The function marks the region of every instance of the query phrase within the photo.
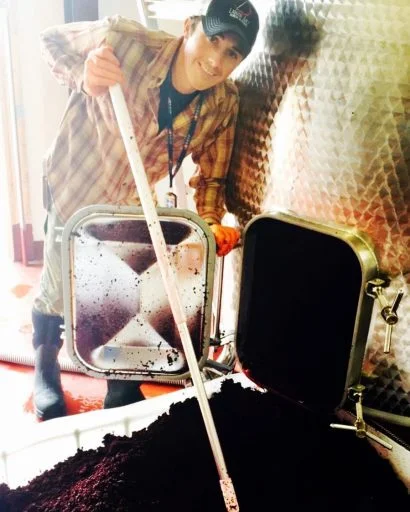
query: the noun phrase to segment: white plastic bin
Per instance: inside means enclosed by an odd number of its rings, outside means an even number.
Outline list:
[[[164,413],[168,412],[171,405],[195,396],[195,389],[190,387],[123,407],[89,412],[52,420],[43,423],[35,424],[27,437],[18,441],[6,439],[0,439],[0,482],[5,482],[12,488],[24,485],[35,477],[75,454],[78,449],[94,449],[102,445],[103,437],[109,433],[116,435],[130,435],[134,431],[138,431],[146,427]],[[251,381],[242,374],[237,374],[230,376],[222,377],[205,383],[208,396],[220,390],[222,382],[228,379],[241,383],[243,387],[254,387]]]

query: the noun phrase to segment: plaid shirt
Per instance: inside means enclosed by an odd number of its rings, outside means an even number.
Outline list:
[[[125,75],[124,95],[130,112],[140,152],[151,188],[168,174],[167,130],[158,131],[159,87],[165,78],[173,57],[183,40],[165,33],[149,31],[136,22],[116,16],[93,22],[78,22],[50,28],[41,34],[42,51],[57,81],[73,89],[58,132],[44,160],[44,170],[53,202],[60,218],[65,221],[81,207],[93,204],[139,204],[133,177],[108,93],[98,97],[90,97],[82,91],[84,61],[89,51],[97,47],[104,41],[112,46]],[[209,223],[219,223],[224,212],[225,180],[231,155],[238,105],[238,91],[230,80],[206,91],[200,117],[188,151],[198,167],[188,183],[195,188],[194,198],[199,215]],[[195,109],[198,96],[174,120],[174,155],[179,155]]]

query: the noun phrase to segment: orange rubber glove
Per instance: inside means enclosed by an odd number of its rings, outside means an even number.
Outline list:
[[[210,226],[210,227],[215,237],[217,248],[217,256],[225,256],[235,247],[239,240],[240,236],[240,232],[235,228],[227,226],[223,226],[219,224],[214,224]]]

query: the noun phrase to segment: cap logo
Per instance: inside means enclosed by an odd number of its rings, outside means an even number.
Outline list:
[[[251,7],[247,1],[240,3],[239,5],[234,8],[229,8],[229,13],[230,17],[234,18],[241,22],[245,27],[247,27],[249,23],[249,19],[248,18],[251,14],[252,12]]]

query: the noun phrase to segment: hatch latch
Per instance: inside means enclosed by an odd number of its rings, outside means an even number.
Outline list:
[[[392,445],[370,432],[369,432],[363,416],[363,408],[362,404],[363,400],[363,394],[366,388],[362,384],[358,384],[349,388],[349,397],[355,402],[356,416],[356,420],[353,425],[339,424],[333,423],[329,425],[334,428],[354,431],[359,438],[365,438],[367,437],[380,444],[386,448],[392,450]]]
[[[368,281],[366,285],[366,293],[371,297],[378,300],[381,310],[381,316],[387,325],[386,329],[384,347],[384,353],[389,353],[392,339],[393,327],[398,322],[399,318],[397,314],[397,311],[404,294],[403,290],[399,289],[393,301],[392,305],[389,304],[384,294],[383,289],[389,285],[389,281],[379,278],[375,278],[375,279]]]

